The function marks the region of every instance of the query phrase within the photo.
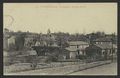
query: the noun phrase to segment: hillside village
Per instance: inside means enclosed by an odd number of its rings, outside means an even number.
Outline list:
[[[81,33],[72,34],[61,32],[53,33],[48,29],[46,34],[41,33],[23,32],[20,31],[16,32],[12,31],[8,29],[4,29],[3,34],[3,41],[4,59],[5,65],[9,65],[20,62],[30,62],[34,63],[31,61],[35,58],[37,58],[37,61],[35,62],[42,62],[46,63],[51,62],[70,62],[81,61],[90,62],[94,61],[111,59],[112,61],[116,56],[117,58],[117,35],[113,34],[106,34],[103,32],[97,32],[86,34],[79,34]],[[12,56],[14,57],[11,57]],[[34,56],[36,57],[33,57]]]

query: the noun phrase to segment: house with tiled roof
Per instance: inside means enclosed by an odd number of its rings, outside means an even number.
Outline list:
[[[112,56],[117,54],[117,45],[115,44],[113,44],[113,42],[112,38],[108,37],[104,37],[106,38],[100,38],[93,41],[95,43],[93,44],[92,44],[88,47],[86,49],[86,55],[89,57],[96,59],[98,58],[99,60],[101,58],[108,59],[112,57],[114,57]]]
[[[85,55],[85,48],[89,46],[90,45],[86,42],[82,41],[69,41],[68,43],[69,45],[70,46],[65,49],[69,51],[70,59],[74,59],[78,58],[79,60],[79,55]]]
[[[100,44],[104,43],[109,44],[117,44],[117,37],[108,36],[108,37],[99,38],[95,40],[93,40],[94,44]]]

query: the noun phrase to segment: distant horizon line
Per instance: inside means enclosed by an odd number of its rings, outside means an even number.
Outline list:
[[[113,34],[117,35],[117,33],[115,32],[107,33],[104,31],[94,31],[87,33],[82,32],[84,33],[77,32],[79,31],[73,33],[60,31],[56,31],[58,32],[50,32],[53,33],[59,33],[60,32],[72,34],[78,34],[76,33],[81,34],[88,34],[93,33],[102,32],[106,34]],[[40,34],[40,33],[45,34],[47,33],[48,29],[51,29],[49,27],[46,31],[46,33],[44,32],[37,32],[29,31],[25,31],[19,30],[15,31],[8,28],[2,28],[4,29],[8,29],[9,31],[18,32],[20,31],[23,32],[35,33]],[[51,31],[52,30],[50,30],[50,31]]]

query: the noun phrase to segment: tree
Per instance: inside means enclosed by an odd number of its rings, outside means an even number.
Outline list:
[[[16,50],[22,50],[24,47],[25,38],[26,34],[24,33],[19,33],[18,35],[17,33],[16,40],[15,44],[16,42]]]
[[[70,45],[67,43],[68,39],[68,35],[60,32],[58,33],[57,34],[56,41],[57,45],[63,48],[68,47]]]

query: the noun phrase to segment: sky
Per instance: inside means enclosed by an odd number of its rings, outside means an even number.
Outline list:
[[[109,34],[114,32],[117,33],[117,3],[4,3],[3,12],[3,18],[4,28],[7,28],[11,30],[16,31],[20,30],[21,31],[25,31],[41,33],[47,33],[47,30],[50,29],[52,33],[53,32],[60,32],[77,33],[83,33],[85,34],[98,31],[104,31],[104,32]]]

